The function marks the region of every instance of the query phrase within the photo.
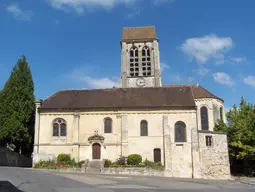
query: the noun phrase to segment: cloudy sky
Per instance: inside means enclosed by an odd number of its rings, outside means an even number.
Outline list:
[[[0,11],[0,89],[4,86],[12,68],[22,53],[26,56],[32,70],[35,86],[35,97],[44,99],[60,89],[68,89],[101,88],[118,86],[120,74],[120,40],[123,27],[151,25],[155,26],[160,45],[161,64],[163,72],[163,84],[184,84],[198,83],[213,93],[225,100],[226,108],[230,108],[234,103],[238,104],[242,95],[250,102],[255,102],[255,57],[254,53],[255,47],[254,0],[235,1],[231,0],[215,0],[211,1],[199,0],[35,0],[1,0]]]

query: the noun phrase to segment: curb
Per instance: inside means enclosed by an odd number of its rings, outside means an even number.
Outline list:
[[[255,186],[255,182],[252,183],[250,182],[241,181],[240,183],[249,185],[254,186]]]

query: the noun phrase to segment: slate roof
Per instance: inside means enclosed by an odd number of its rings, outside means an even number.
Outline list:
[[[135,27],[123,28],[122,37],[122,41],[137,40],[143,40],[154,39],[158,39],[156,38],[156,34],[155,27],[153,26],[145,26],[143,27]]]
[[[172,87],[150,88],[118,88],[104,89],[82,90],[65,90],[59,91],[44,101],[39,109],[40,112],[47,111],[66,111],[81,110],[85,111],[108,110],[118,110],[141,109],[145,110],[154,108],[165,109],[174,109],[178,108],[191,109],[189,108],[195,109],[195,104],[192,91],[190,87],[186,86],[187,87]]]

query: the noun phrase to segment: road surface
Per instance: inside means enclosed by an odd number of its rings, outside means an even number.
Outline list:
[[[149,177],[107,175],[97,175],[81,173],[63,173],[52,171],[46,171],[20,168],[0,167],[0,192],[73,192],[241,192],[255,192],[255,186],[244,184],[237,181],[220,181],[196,179],[181,179],[171,178]]]

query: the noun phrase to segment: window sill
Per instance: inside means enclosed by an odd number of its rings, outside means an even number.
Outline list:
[[[66,140],[68,138],[65,136],[52,136],[51,139],[54,140]]]

